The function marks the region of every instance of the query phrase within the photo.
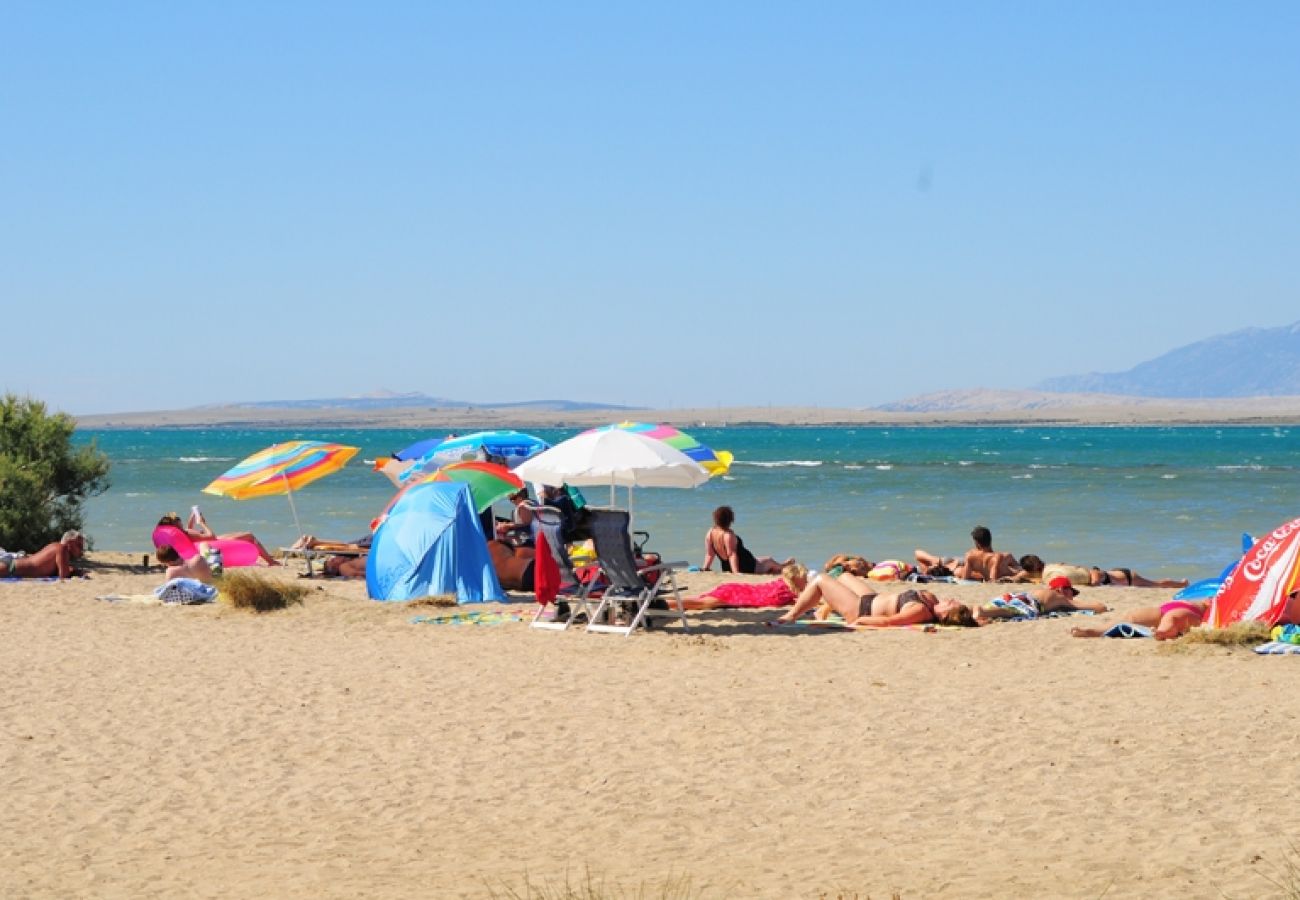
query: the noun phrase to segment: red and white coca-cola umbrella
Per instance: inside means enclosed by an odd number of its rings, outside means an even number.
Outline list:
[[[1300,588],[1300,517],[1278,527],[1257,541],[1226,579],[1212,600],[1205,621],[1209,626],[1221,628],[1238,621],[1263,621],[1270,625],[1276,624],[1286,610],[1289,596]]]

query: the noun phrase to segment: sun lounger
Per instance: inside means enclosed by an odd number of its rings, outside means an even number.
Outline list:
[[[319,542],[310,548],[280,547],[278,552],[282,560],[287,563],[290,559],[298,559],[305,562],[307,570],[307,577],[314,577],[314,561],[326,559],[333,556],[346,556],[357,557],[366,555],[370,548],[352,544]]]
[[[589,617],[587,631],[616,633],[628,636],[639,626],[648,626],[649,619],[657,617],[677,617],[685,630],[689,629],[674,571],[688,567],[686,562],[659,563],[647,566],[638,564],[629,530],[630,516],[626,510],[590,508],[588,521],[597,558],[597,565],[606,585],[599,603]],[[676,598],[675,609],[654,602],[669,592]],[[603,621],[607,614],[612,617],[620,615],[626,617],[623,624]]]

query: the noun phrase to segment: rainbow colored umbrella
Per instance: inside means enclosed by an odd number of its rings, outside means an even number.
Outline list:
[[[341,469],[360,449],[356,447],[317,441],[293,441],[274,445],[251,455],[203,488],[204,493],[240,500],[282,494],[288,497],[298,531],[302,532],[292,497],[293,490],[299,489],[317,479]]]
[[[396,503],[409,491],[421,484],[432,482],[457,482],[467,484],[476,510],[481,513],[496,501],[524,488],[524,482],[505,467],[498,464],[479,461],[467,461],[446,465],[433,472],[418,476],[405,485],[389,502],[382,513],[372,523],[372,530],[377,529]]]
[[[697,463],[708,472],[710,476],[726,474],[734,458],[730,451],[714,451],[691,436],[669,425],[625,421],[625,422],[589,429],[587,433],[618,429],[640,434],[644,436],[661,441],[678,450]]]

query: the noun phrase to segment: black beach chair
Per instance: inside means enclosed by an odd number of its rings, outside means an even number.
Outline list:
[[[677,618],[685,630],[689,629],[675,575],[676,570],[687,568],[687,562],[660,562],[650,565],[638,564],[629,527],[631,515],[625,510],[589,508],[588,525],[590,529],[599,570],[605,587],[599,603],[589,614],[587,631],[631,635],[638,626],[650,627],[650,620],[658,618]],[[670,608],[663,598],[670,593],[675,599],[675,608]],[[620,615],[625,618],[624,624],[603,621]],[[586,607],[588,598],[584,592],[583,600]]]

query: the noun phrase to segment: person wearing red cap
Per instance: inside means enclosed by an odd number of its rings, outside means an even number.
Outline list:
[[[1054,612],[1093,611],[1097,613],[1106,612],[1108,608],[1103,602],[1080,599],[1078,591],[1066,576],[1060,576],[1051,580],[1045,588],[1005,594],[978,608],[975,613],[977,619],[983,622],[1001,618],[1030,618]]]

